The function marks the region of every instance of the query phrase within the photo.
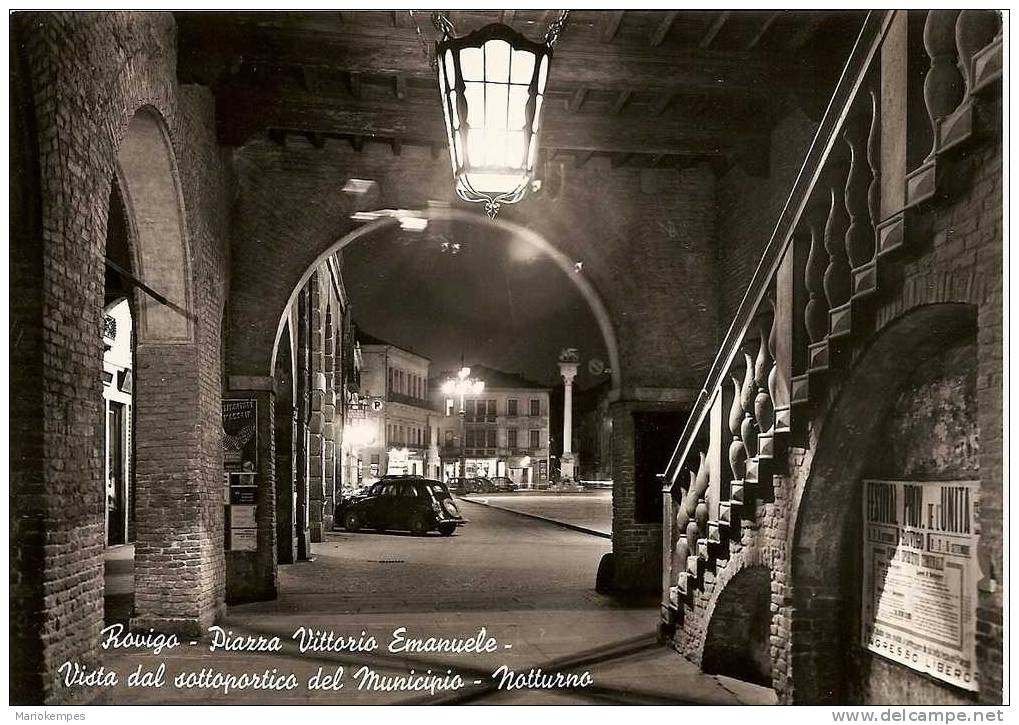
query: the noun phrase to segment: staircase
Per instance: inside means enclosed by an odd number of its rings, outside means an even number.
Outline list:
[[[1002,63],[1002,22],[996,11],[936,10],[910,13],[911,39],[925,50],[923,84],[902,72],[904,90],[891,87],[896,76],[888,64],[908,55],[885,44],[904,41],[906,18],[895,11],[872,11],[868,16],[768,244],[714,362],[665,473],[661,633],[683,651],[683,640],[703,638],[711,614],[704,591],[725,579],[732,559],[761,525],[761,508],[775,502],[775,478],[789,473],[792,458],[813,446],[809,426],[830,406],[840,378],[874,335],[877,305],[902,287],[901,264],[922,255],[930,241],[929,218],[966,189],[953,172],[963,156],[998,142]],[[882,152],[894,143],[910,149],[900,169],[881,169]],[[931,141],[917,153],[915,140],[925,136]]]

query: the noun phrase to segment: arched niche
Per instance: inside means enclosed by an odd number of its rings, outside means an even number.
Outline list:
[[[144,107],[135,112],[118,151],[117,182],[123,201],[133,243],[132,274],[148,287],[164,297],[165,303],[147,294],[139,296],[137,308],[138,343],[187,343],[192,341],[194,332],[191,314],[190,263],[183,203],[177,167],[165,124],[154,109]]]
[[[869,475],[905,475],[900,471],[880,469],[881,461],[903,452],[887,452],[888,442],[882,438],[910,380],[922,378],[924,368],[939,365],[938,358],[947,350],[963,345],[976,355],[977,305],[947,302],[917,306],[889,323],[875,337],[840,384],[839,395],[825,416],[813,445],[813,460],[795,512],[791,569],[792,620],[791,635],[791,678],[794,701],[803,704],[860,702],[870,699],[866,692],[870,657],[859,647],[861,552],[860,544],[862,480]],[[927,473],[913,471],[920,478]]]

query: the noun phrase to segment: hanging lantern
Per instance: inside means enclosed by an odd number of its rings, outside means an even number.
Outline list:
[[[492,24],[460,38],[453,37],[453,27],[448,21],[440,25],[444,37],[436,44],[436,60],[452,168],[458,196],[468,202],[485,202],[488,215],[494,217],[502,204],[518,202],[525,196],[534,174],[544,97],[553,45],[566,18],[566,12],[550,27],[543,43],[534,43],[504,24]]]

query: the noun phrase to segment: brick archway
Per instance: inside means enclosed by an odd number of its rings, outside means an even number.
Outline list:
[[[771,606],[771,568],[762,564],[746,561],[741,552],[738,561],[731,561],[724,571],[725,580],[719,582],[705,612],[706,632],[699,659],[703,671],[709,674],[722,674],[769,687],[772,685],[772,667],[770,651]]]
[[[136,288],[132,296],[136,335],[134,342],[134,408],[132,442],[136,511],[135,596],[132,620],[133,627],[199,634],[213,620],[221,597],[208,564],[217,557],[216,524],[194,495],[199,483],[191,472],[179,464],[199,445],[202,426],[197,424],[198,391],[181,384],[200,368],[192,294],[191,252],[188,242],[186,214],[174,150],[163,115],[154,106],[142,105],[132,115],[118,149],[114,185],[122,201],[130,266],[129,273],[165,298],[163,302]]]
[[[792,524],[791,594],[790,691],[784,695],[798,704],[847,702],[847,679],[851,674],[848,656],[852,639],[851,626],[857,580],[854,574],[855,551],[851,550],[853,514],[858,513],[859,485],[877,432],[900,388],[918,366],[938,352],[947,341],[976,333],[977,305],[955,302],[918,305],[895,317],[889,317],[856,364],[842,382],[838,399],[826,414],[813,448],[809,477],[802,488]]]
[[[482,219],[472,213],[455,209],[438,208],[425,211],[421,214],[431,221],[454,221],[492,226],[531,246],[549,258],[578,290],[586,301],[601,331],[606,346],[614,396],[610,394],[610,399],[617,395],[621,385],[621,377],[619,347],[613,324],[606,306],[601,296],[592,283],[582,276],[573,273],[574,261],[539,234],[521,225],[501,219],[490,220]],[[395,227],[398,221],[391,218],[383,218],[365,225],[343,236],[319,254],[292,286],[289,296],[279,310],[267,369],[270,376],[274,368],[280,340],[291,309],[300,291],[317,268],[329,258],[353,242]]]

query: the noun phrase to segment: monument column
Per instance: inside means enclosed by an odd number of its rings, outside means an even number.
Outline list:
[[[579,359],[576,349],[568,348],[561,352],[558,364],[564,383],[563,447],[561,458],[561,481],[570,482],[574,481],[575,458],[572,452],[572,389],[573,381],[577,375]]]

